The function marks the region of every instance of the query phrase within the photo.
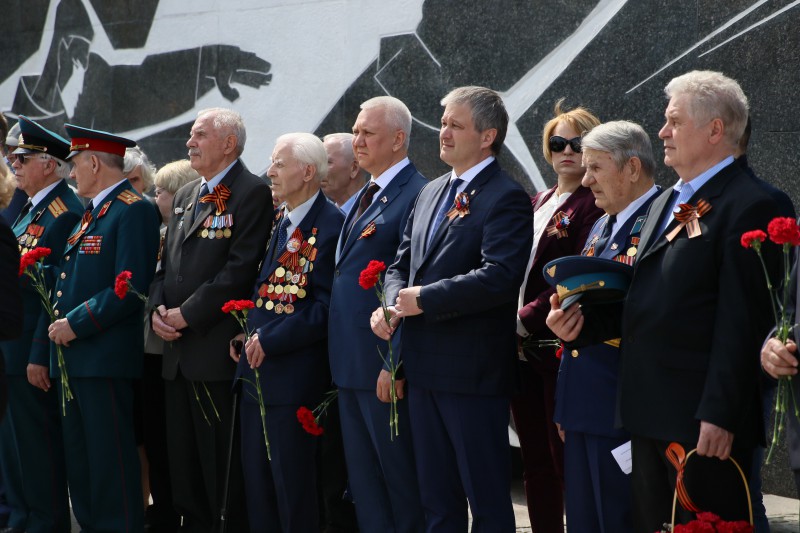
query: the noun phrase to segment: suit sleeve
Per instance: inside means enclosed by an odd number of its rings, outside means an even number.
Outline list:
[[[23,319],[23,313],[22,300],[19,283],[19,250],[13,234],[8,226],[4,223],[0,223],[0,340],[9,340],[17,337],[22,333]]]
[[[116,245],[114,261],[114,275],[126,270],[132,273],[131,283],[135,290],[146,295],[154,273],[159,237],[157,218],[151,206],[145,201],[138,201],[126,207],[122,212],[117,226]],[[79,339],[88,337],[98,333],[132,314],[141,316],[143,312],[143,303],[134,295],[130,293],[123,299],[119,299],[114,292],[114,279],[109,279],[108,286],[65,315],[73,331]],[[133,234],[131,228],[136,228]]]
[[[424,311],[423,316],[428,321],[456,320],[461,316],[482,312],[488,309],[517,299],[529,256],[519,250],[530,250],[532,243],[532,213],[529,195],[520,189],[511,188],[500,193],[489,208],[482,231],[479,266],[465,273],[431,283],[422,287],[420,295]]]
[[[198,331],[205,331],[227,317],[220,310],[225,302],[240,295],[246,295],[250,293],[258,264],[263,256],[272,223],[272,202],[270,189],[265,182],[261,182],[250,190],[242,190],[248,200],[241,204],[234,216],[234,222],[238,227],[233,232],[228,253],[228,259],[221,270],[212,278],[201,284],[193,294],[180,305],[180,310],[189,327]]]

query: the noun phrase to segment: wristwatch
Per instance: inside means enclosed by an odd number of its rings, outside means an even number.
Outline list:
[[[423,308],[420,295],[417,295],[416,297],[416,301],[417,307],[421,310],[423,310]]]

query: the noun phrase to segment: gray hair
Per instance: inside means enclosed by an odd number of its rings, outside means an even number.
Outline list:
[[[213,125],[215,130],[222,130],[228,132],[224,130],[229,130],[231,134],[235,136],[237,140],[236,149],[237,156],[241,156],[245,147],[246,139],[246,130],[241,115],[232,109],[218,107],[204,109],[198,112],[197,118],[209,114],[213,115]]]
[[[388,96],[378,96],[365,101],[361,104],[360,109],[365,110],[376,108],[383,108],[385,111],[385,118],[388,126],[394,130],[402,130],[405,135],[404,149],[408,149],[410,141],[412,118],[411,114],[407,106],[400,100],[394,97]]]
[[[90,156],[94,155],[107,166],[122,171],[124,167],[124,160],[123,156],[118,155],[106,152],[91,150],[82,151]]]
[[[583,149],[591,149],[609,153],[619,170],[633,157],[637,157],[641,161],[643,174],[651,178],[655,172],[656,165],[650,138],[641,126],[631,121],[620,120],[603,123],[595,127],[582,138],[581,143]]]
[[[325,178],[328,170],[327,155],[323,142],[316,136],[310,133],[298,132],[296,133],[290,133],[279,136],[276,140],[276,145],[282,143],[287,143],[291,145],[293,157],[302,165],[311,165],[315,167],[316,172],[315,176],[318,181]]]
[[[55,162],[56,168],[55,173],[57,177],[61,179],[65,179],[69,177],[71,169],[71,165],[69,163],[62,160],[50,154],[42,153],[40,157],[44,160],[51,160]]]
[[[487,88],[478,86],[466,86],[454,89],[441,100],[441,105],[446,106],[450,104],[466,104],[470,106],[472,113],[472,117],[476,130],[480,132],[490,129],[497,129],[497,134],[491,148],[493,155],[500,154],[508,128],[509,117],[499,93]]]
[[[157,187],[163,189],[169,193],[173,194],[184,185],[202,177],[191,167],[190,161],[183,159],[168,163],[158,170],[155,176],[154,182]]]
[[[123,174],[126,176],[138,167],[142,168],[142,178],[145,192],[153,186],[156,169],[155,165],[150,161],[148,157],[139,146],[127,147],[124,158]]]
[[[672,79],[665,88],[665,93],[668,98],[679,95],[685,95],[690,98],[689,113],[697,125],[703,125],[716,118],[721,119],[724,125],[725,140],[733,147],[738,147],[738,142],[744,131],[749,113],[748,99],[737,82],[721,73],[713,71],[692,71]]]

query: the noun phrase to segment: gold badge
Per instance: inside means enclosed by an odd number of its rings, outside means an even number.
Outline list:
[[[637,248],[635,246],[631,246],[627,251],[627,256],[632,257],[636,256],[637,252]]]
[[[282,267],[278,267],[275,272],[275,275],[280,278],[285,276],[286,270]]]

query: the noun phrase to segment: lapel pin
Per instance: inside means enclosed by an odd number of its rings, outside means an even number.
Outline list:
[[[184,211],[185,210],[181,207],[176,207],[174,210],[174,214],[177,215],[179,215],[183,213]]]
[[[386,196],[384,196],[380,198],[380,201],[385,204],[388,200]]]

